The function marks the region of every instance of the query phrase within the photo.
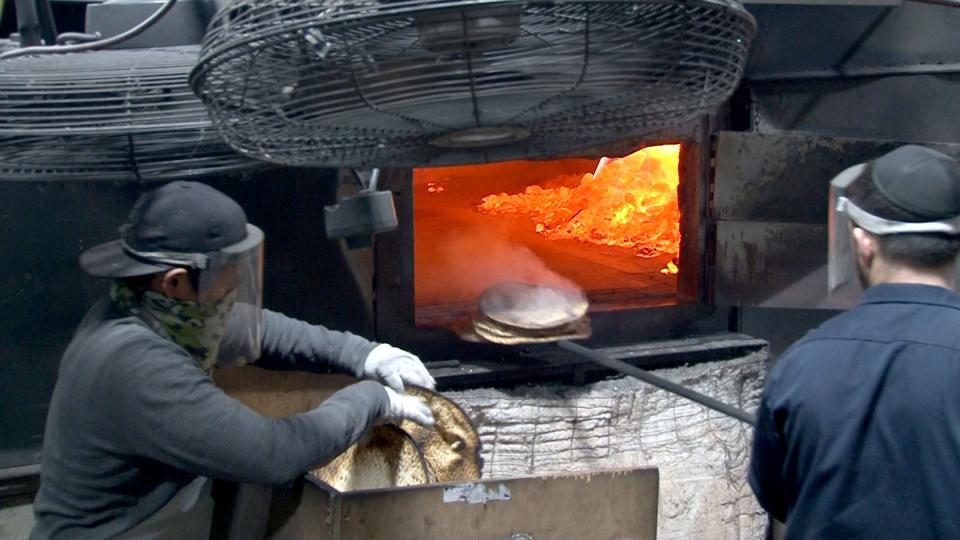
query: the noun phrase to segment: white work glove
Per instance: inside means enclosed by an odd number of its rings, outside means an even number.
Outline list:
[[[385,344],[380,344],[371,351],[365,360],[364,369],[364,378],[376,380],[398,392],[403,392],[405,383],[433,390],[435,386],[435,381],[417,356],[401,349]]]
[[[383,387],[389,396],[389,407],[383,418],[395,421],[410,420],[424,426],[429,427],[433,426],[435,422],[433,414],[430,408],[420,399],[411,395],[401,394],[396,392],[388,387]]]

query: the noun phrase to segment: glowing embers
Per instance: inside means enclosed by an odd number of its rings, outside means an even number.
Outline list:
[[[653,258],[663,255],[678,255],[680,242],[680,213],[677,196],[680,145],[664,145],[646,148],[620,159],[603,158],[594,173],[585,173],[575,187],[562,186],[545,188],[538,185],[528,186],[523,193],[487,195],[478,208],[481,212],[493,215],[516,214],[529,216],[535,223],[536,232],[550,239],[573,239],[600,245],[628,248],[640,257]],[[677,274],[677,266],[671,263],[661,272]]]

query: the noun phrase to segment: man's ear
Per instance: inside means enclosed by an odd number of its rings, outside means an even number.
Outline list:
[[[184,300],[196,300],[197,294],[189,278],[189,274],[187,270],[183,268],[176,268],[157,274],[154,279],[151,287],[158,292],[169,298]]]
[[[876,236],[859,227],[853,227],[852,232],[854,242],[857,248],[857,255],[861,263],[868,268],[870,264],[879,251],[879,247]]]

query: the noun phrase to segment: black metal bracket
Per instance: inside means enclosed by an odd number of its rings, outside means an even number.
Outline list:
[[[34,46],[43,44],[50,45],[56,44],[57,34],[55,23],[50,5],[48,0],[15,0],[15,6],[21,47]]]

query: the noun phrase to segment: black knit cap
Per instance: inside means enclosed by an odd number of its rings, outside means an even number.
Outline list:
[[[933,221],[960,216],[960,163],[949,156],[925,147],[913,145],[908,145],[896,149],[874,160],[872,175],[873,184],[882,195],[894,206],[928,220]]]
[[[127,225],[121,228],[121,234],[128,247],[139,252],[198,253],[212,253],[244,240],[247,234],[245,213],[237,203],[221,192],[207,185],[195,182],[176,181],[144,194],[138,199],[130,213]],[[161,272],[174,266],[153,263],[137,258],[126,251],[119,239],[90,248],[80,256],[80,265],[89,274],[100,277],[124,278]]]

